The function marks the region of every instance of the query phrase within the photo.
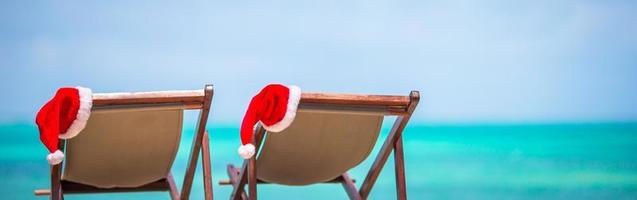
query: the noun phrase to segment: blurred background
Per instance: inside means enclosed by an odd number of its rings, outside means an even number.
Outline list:
[[[225,164],[241,162],[235,151],[239,143],[238,127],[250,98],[266,83],[297,84],[304,91],[391,94],[406,94],[413,89],[421,92],[421,101],[404,136],[405,142],[408,196],[413,199],[636,199],[637,197],[637,135],[637,1],[368,1],[326,1],[312,2],[290,1],[239,1],[235,2],[201,1],[176,2],[162,1],[119,1],[97,2],[71,1],[0,1],[0,90],[4,91],[0,103],[0,152],[0,195],[10,199],[35,199],[32,189],[48,187],[48,165],[43,157],[47,152],[40,143],[34,121],[35,112],[61,87],[81,85],[102,92],[198,89],[208,82],[216,86],[209,126],[212,136],[214,182],[225,178]],[[259,186],[260,197],[267,199],[286,199],[302,193],[306,199],[346,199],[341,185],[316,185],[305,187],[268,186]],[[370,199],[390,199],[395,197],[393,166],[387,165],[374,188]],[[191,113],[186,117],[185,141],[173,168],[176,178],[183,174],[196,113]],[[168,198],[163,192],[138,194],[70,195],[66,199],[100,199],[116,197],[129,199]],[[372,161],[373,157],[350,173],[357,179],[363,179]],[[226,198],[232,188],[215,185],[215,198]],[[193,199],[202,198],[201,181],[196,178]]]

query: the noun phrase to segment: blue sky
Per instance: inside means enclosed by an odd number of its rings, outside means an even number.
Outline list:
[[[212,117],[215,122],[239,122],[250,98],[263,85],[273,82],[296,84],[306,91],[396,94],[407,94],[411,89],[421,90],[422,101],[415,115],[417,121],[439,123],[637,121],[637,1],[389,1],[234,1],[230,2],[200,1],[179,2],[157,1],[1,1],[0,6],[0,89],[5,92],[0,101],[0,122],[14,122],[31,121],[37,110],[54,92],[57,87],[83,85],[99,92],[189,89],[201,88],[204,83],[215,83],[216,93]]]

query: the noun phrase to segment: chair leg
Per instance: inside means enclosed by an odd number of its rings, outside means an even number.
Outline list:
[[[184,177],[184,180],[182,184],[181,195],[181,199],[187,200],[189,198],[196,169],[200,151],[201,149],[200,144],[201,146],[201,138],[200,134],[196,134],[194,139],[193,140],[193,144],[190,153],[190,155],[186,170]]]
[[[253,155],[253,157],[249,159],[248,170],[248,180],[249,192],[249,196],[248,196],[250,200],[256,200],[257,198],[257,187],[256,164],[256,160]]]
[[[394,124],[383,144],[366,177],[360,189],[360,194],[363,199],[367,198],[369,194],[388,158],[390,154],[394,148],[396,142],[399,138],[409,119],[409,116],[398,116]]]
[[[249,186],[249,193],[248,198],[252,200],[256,200],[257,196],[257,188],[256,161],[256,157],[258,154],[259,147],[263,140],[266,130],[259,124],[254,131],[255,134],[253,135],[252,142],[255,146],[255,153],[253,157],[248,160],[244,160],[244,163],[237,176],[237,181],[233,181],[233,191],[231,195],[231,200],[235,200],[239,199],[239,196],[243,198],[245,193],[244,190],[245,185],[248,184]]]
[[[361,200],[362,198],[359,193],[359,192],[356,188],[355,184],[353,180],[347,173],[343,173],[345,174],[341,175],[341,183],[345,190],[351,200]]]
[[[51,192],[50,196],[52,200],[59,200],[63,199],[62,189],[61,184],[61,164],[59,164],[51,166]]]
[[[52,186],[50,197],[51,200],[61,200],[61,195],[59,189],[53,189],[53,188]]]
[[[406,192],[406,187],[405,172],[404,161],[403,146],[402,137],[400,137],[395,141],[394,146],[394,155],[395,167],[396,189],[397,199],[400,200],[405,200],[407,199]]]
[[[201,148],[203,137],[206,131],[206,124],[208,119],[213,93],[213,89],[212,85],[206,85],[204,90],[205,92],[204,103],[200,112],[199,113],[199,119],[197,123],[195,135],[192,145],[188,162],[187,167],[182,185],[181,194],[181,199],[185,200],[189,199],[190,194],[198,160]]]
[[[63,189],[61,185],[61,178],[62,168],[63,162],[59,162],[61,163],[51,166],[50,171],[51,179],[51,199],[56,200],[63,200],[64,198],[63,193]],[[59,150],[63,152],[64,152],[65,146],[65,140],[59,138],[58,142]]]
[[[213,198],[213,188],[212,183],[211,164],[210,155],[209,140],[209,136],[207,131],[205,131],[203,136],[202,145],[202,157],[203,179],[205,196],[205,200],[212,200]]]
[[[59,190],[58,191],[56,195],[53,195],[52,193],[51,198],[51,199],[56,200],[64,200],[64,196],[61,189]]]
[[[172,200],[178,200],[180,199],[180,195],[178,190],[177,189],[176,185],[174,181],[174,179],[171,173],[169,173],[166,179],[168,179],[165,181],[167,181],[169,186],[169,190],[170,196]]]
[[[245,181],[244,183],[240,185],[239,183],[241,178],[240,176],[241,172],[231,164],[230,163],[227,167],[227,171],[228,177],[229,177],[233,187],[233,191],[231,194],[231,200],[235,200],[239,199],[244,200],[248,200],[247,195],[243,187],[245,185]],[[242,188],[237,188],[240,187]]]

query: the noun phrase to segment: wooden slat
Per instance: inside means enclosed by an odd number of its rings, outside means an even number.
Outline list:
[[[328,104],[306,103],[301,103],[298,108],[299,112],[307,111],[314,112],[347,112],[364,114],[377,115],[402,115],[407,114],[406,107],[400,106],[384,106],[362,105],[350,105]]]
[[[371,95],[349,94],[323,93],[302,93],[302,96],[300,102],[303,103],[334,104],[353,105],[373,105],[396,106],[407,106],[410,101],[409,97],[405,96],[383,95]]]
[[[136,111],[147,111],[170,110],[178,110],[197,109],[201,109],[202,105],[200,104],[193,104],[171,103],[158,103],[154,104],[131,104],[122,106],[118,105],[98,106],[93,106],[91,113],[113,113],[117,112]]]
[[[202,104],[205,100],[204,98],[205,94],[204,90],[183,90],[179,91],[167,91],[145,92],[112,93],[97,93],[93,94],[93,106],[117,105],[138,104],[168,103],[169,102],[178,102],[186,104]]]

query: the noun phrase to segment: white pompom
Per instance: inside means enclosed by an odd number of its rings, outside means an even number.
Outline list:
[[[64,154],[59,150],[57,150],[53,153],[51,153],[47,155],[47,159],[50,165],[55,165],[61,163],[64,158]]]
[[[239,147],[238,152],[241,157],[245,159],[250,159],[255,153],[255,146],[252,144],[247,144]]]

